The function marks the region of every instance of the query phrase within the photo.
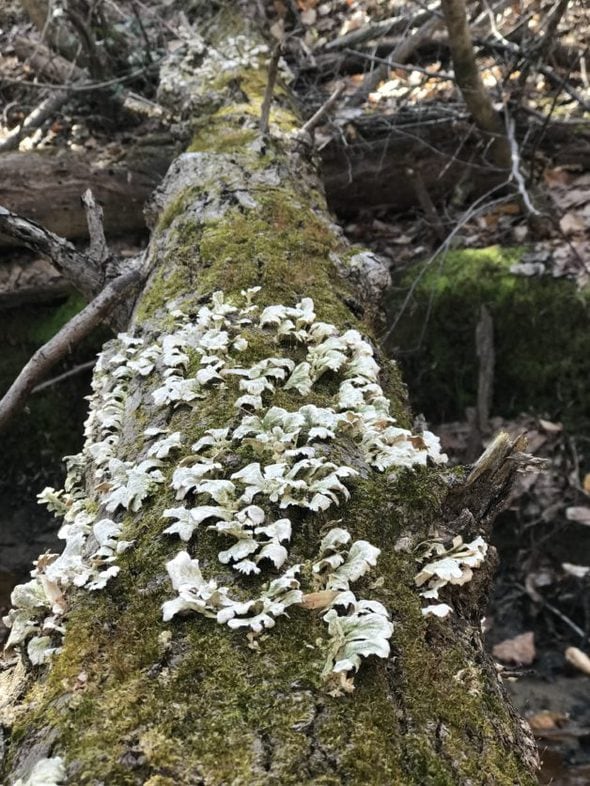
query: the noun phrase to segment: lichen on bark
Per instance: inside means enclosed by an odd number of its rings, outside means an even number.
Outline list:
[[[483,652],[477,622],[492,568],[482,569],[464,596],[456,590],[457,619],[452,623],[424,618],[413,578],[417,569],[412,547],[433,535],[480,530],[490,524],[486,516],[452,516],[446,503],[450,486],[460,484],[460,473],[429,466],[397,473],[366,472],[350,483],[351,498],[336,511],[298,516],[292,544],[293,557],[305,563],[316,553],[319,540],[337,514],[355,539],[365,539],[381,549],[377,581],[364,576],[361,587],[386,606],[395,622],[391,658],[363,663],[352,695],[330,696],[319,676],[325,627],[320,616],[295,606],[253,650],[243,634],[196,615],[163,624],[160,605],[172,594],[164,565],[178,550],[178,543],[162,535],[162,512],[174,503],[170,464],[161,468],[166,480],[138,512],[123,515],[122,537],[135,543],[117,559],[121,571],[101,592],[71,592],[62,651],[48,665],[19,676],[12,700],[0,708],[10,736],[2,774],[9,784],[29,771],[33,762],[51,753],[65,757],[68,783],[167,786],[174,784],[361,784],[419,786],[446,784],[534,784],[528,737],[502,695],[494,669]],[[328,216],[307,145],[289,130],[298,128],[285,93],[278,98],[267,138],[257,134],[257,111],[264,88],[264,59],[232,65],[231,79],[217,78],[212,96],[206,93],[212,70],[205,50],[201,51],[201,78],[189,82],[199,107],[227,131],[220,138],[198,131],[192,150],[177,160],[154,198],[151,213],[150,278],[137,303],[130,331],[148,343],[172,330],[175,308],[191,316],[220,288],[229,301],[247,288],[260,286],[260,307],[278,303],[292,306],[304,297],[313,297],[318,320],[371,335],[370,325],[360,317],[374,317],[376,307],[337,274],[354,257]],[[143,377],[130,378],[118,459],[135,461],[145,453],[144,430],[154,425],[182,432],[188,446],[211,428],[225,427],[234,415],[228,387],[220,387],[193,407],[182,406],[162,416]],[[405,392],[395,364],[382,361],[380,382],[402,427],[408,423]],[[251,364],[277,351],[271,334],[248,327],[243,362]],[[218,544],[213,533],[204,530],[192,552],[207,566],[216,560]],[[311,393],[309,402],[321,407],[335,392],[328,374]],[[297,391],[281,389],[273,402],[292,411],[302,404]],[[302,360],[297,345],[287,343],[283,351],[296,361]],[[3,686],[15,678],[15,666],[2,673]],[[93,496],[92,467],[86,467],[87,491]],[[117,341],[104,351],[107,358],[121,349]],[[243,28],[242,33],[257,49],[258,39]],[[229,151],[227,139],[242,139]],[[492,492],[483,484],[480,498]],[[229,35],[237,35],[234,19]]]

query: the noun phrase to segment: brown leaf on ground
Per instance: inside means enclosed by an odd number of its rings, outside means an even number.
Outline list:
[[[492,651],[493,656],[506,663],[511,663],[519,665],[530,665],[534,660],[536,656],[536,652],[534,642],[534,633],[529,631],[513,638],[505,640],[494,646]]]
[[[538,731],[559,728],[563,727],[569,721],[567,713],[553,712],[547,710],[543,710],[527,717],[527,720],[533,731]]]

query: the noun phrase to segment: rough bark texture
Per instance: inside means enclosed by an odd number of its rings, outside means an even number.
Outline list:
[[[513,471],[506,450],[501,461],[463,483],[460,472],[426,468],[405,472],[394,481],[385,473],[364,470],[351,486],[352,498],[337,510],[298,517],[291,545],[292,561],[310,560],[331,518],[340,517],[355,538],[365,538],[382,550],[376,575],[384,577],[369,593],[388,607],[395,623],[390,659],[363,661],[352,695],[329,696],[318,675],[325,625],[315,613],[292,607],[253,651],[244,634],[195,615],[163,624],[160,605],[172,595],[164,564],[180,550],[178,541],[162,535],[162,511],[176,503],[167,483],[137,512],[124,515],[124,537],[136,542],[119,560],[122,572],[100,592],[70,592],[64,648],[49,666],[27,671],[20,660],[1,673],[0,716],[7,735],[2,781],[10,785],[44,755],[65,756],[68,784],[139,786],[339,784],[398,786],[534,785],[530,739],[504,697],[495,670],[482,648],[479,619],[493,570],[489,564],[455,594],[457,614],[453,621],[424,619],[414,582],[416,563],[411,548],[434,532],[472,535],[489,527]],[[170,301],[192,315],[219,288],[231,299],[248,287],[261,286],[258,303],[294,305],[301,297],[313,297],[318,319],[370,334],[369,325],[358,320],[364,299],[337,275],[365,263],[360,279],[373,275],[373,290],[384,286],[371,257],[347,246],[327,216],[325,202],[306,147],[288,133],[298,126],[286,96],[278,89],[266,140],[256,134],[266,72],[254,63],[216,72],[215,52],[233,51],[227,36],[245,33],[234,19],[218,18],[215,49],[187,52],[184,64],[202,63],[196,72],[183,71],[182,52],[175,55],[173,88],[182,102],[189,92],[204,121],[189,150],[174,163],[152,204],[151,276],[137,304],[131,330],[148,341],[171,328]],[[151,397],[152,383],[138,376],[129,380],[118,458],[136,461],[145,455],[145,427],[165,424]],[[225,426],[235,418],[230,388],[218,387],[194,407],[180,407],[165,416],[170,429],[183,431],[188,446],[209,428]],[[395,366],[382,360],[381,383],[402,426],[407,424],[405,393]],[[277,352],[277,345],[267,332],[251,327],[243,363],[255,362]],[[190,549],[210,576],[216,572],[218,542],[202,530]],[[330,400],[332,383],[327,379],[316,385],[309,401],[319,406]],[[281,389],[278,404],[297,410],[303,401],[296,391]],[[100,516],[101,492],[92,484],[92,467],[86,466],[86,488]],[[236,591],[250,583],[225,570],[222,581]],[[329,455],[359,461],[337,439]],[[296,343],[281,351],[299,361]],[[117,340],[106,351],[107,358],[122,348]],[[168,478],[179,455],[163,468]],[[250,32],[239,49],[252,48]]]

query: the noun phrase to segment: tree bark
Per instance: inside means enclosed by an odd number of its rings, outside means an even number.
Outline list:
[[[511,162],[510,148],[504,127],[481,78],[476,61],[464,0],[440,0],[449,35],[449,44],[457,82],[467,107],[481,131],[489,136],[493,163],[502,170],[509,170]]]
[[[162,531],[171,523],[162,512],[180,505],[171,484],[174,472],[199,462],[199,448],[189,448],[211,428],[234,428],[249,412],[250,401],[236,408],[240,380],[256,378],[226,373],[223,382],[197,389],[195,401],[163,406],[152,394],[176,374],[189,383],[201,367],[194,344],[179,365],[164,352],[164,338],[205,317],[200,309],[226,303],[237,303],[251,323],[229,322],[247,343],[233,344],[226,366],[249,368],[272,357],[293,366],[305,359],[305,318],[285,328],[283,339],[260,318],[264,308],[277,304],[292,308],[304,298],[313,298],[316,320],[334,325],[338,335],[358,330],[369,346],[375,298],[387,280],[374,256],[348,247],[329,217],[308,147],[297,135],[298,121],[285,90],[277,87],[266,137],[257,132],[266,76],[260,39],[226,8],[210,26],[208,47],[196,35],[192,50],[172,55],[173,66],[162,74],[162,90],[184,105],[190,100],[204,119],[188,151],[174,162],[151,203],[150,277],[136,304],[128,333],[143,343],[137,347],[124,335],[106,345],[96,372],[85,449],[71,463],[69,517],[86,539],[83,556],[97,570],[97,544],[87,530],[97,521],[114,518],[130,547],[115,559],[120,571],[100,590],[76,589],[63,578],[54,599],[67,627],[61,650],[45,665],[32,667],[24,652],[5,663],[0,676],[0,719],[7,735],[1,775],[7,785],[26,777],[44,758],[65,759],[65,783],[162,786],[242,784],[360,784],[412,786],[533,785],[534,753],[528,731],[506,701],[492,662],[484,653],[478,624],[493,572],[490,559],[475,571],[472,581],[446,596],[456,608],[453,621],[424,616],[415,577],[417,545],[433,536],[470,538],[488,530],[514,473],[513,447],[505,441],[468,477],[440,466],[375,469],[352,432],[343,430],[314,443],[316,458],[359,473],[342,478],[349,491],[326,496],[330,506],[315,512],[291,501],[283,508],[262,492],[253,498],[271,517],[289,516],[293,529],[287,565],[301,564],[301,589],[312,598],[277,617],[276,626],[257,637],[195,613],[163,623],[161,606],[175,596],[164,566],[185,548],[199,562],[204,575],[241,600],[259,596],[262,584],[285,573],[263,559],[261,575],[244,577],[217,559],[220,543],[232,545],[204,524],[186,543]],[[312,568],[321,538],[336,525],[347,528],[353,541],[366,540],[381,550],[376,569],[353,589],[385,605],[394,623],[390,657],[364,657],[351,694],[320,677],[328,646],[324,616],[305,607],[315,601]],[[297,413],[304,403],[333,408],[344,375],[336,363],[305,392],[276,377],[265,377],[261,415],[272,405]],[[148,427],[181,433],[182,447],[163,457],[143,496],[114,503],[117,460],[138,471],[153,443]],[[269,467],[283,448],[275,430],[271,448],[249,438],[219,449],[220,470],[227,480],[256,460]],[[378,380],[401,427],[408,427],[407,403],[397,368],[374,350],[380,368]],[[125,363],[147,349],[156,352],[155,367],[128,374]],[[243,292],[257,287],[257,311],[248,312]],[[422,438],[399,432],[408,451],[419,450]],[[38,568],[47,581],[51,557]]]

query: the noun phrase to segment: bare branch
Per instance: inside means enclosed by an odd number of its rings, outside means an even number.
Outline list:
[[[335,89],[326,101],[303,125],[300,130],[300,135],[304,135],[311,132],[319,123],[327,112],[331,109],[345,89],[345,85],[343,82]]]
[[[137,267],[110,282],[101,293],[70,321],[48,342],[34,353],[0,402],[0,430],[2,430],[16,413],[21,410],[33,390],[40,380],[52,367],[66,356],[72,347],[88,335],[114,308],[120,301],[129,296],[132,290],[138,287],[143,279],[143,272]]]
[[[47,257],[56,268],[87,300],[91,300],[102,288],[104,280],[104,270],[93,258],[76,250],[72,243],[48,230],[36,222],[13,213],[0,205],[0,232],[17,241],[37,254]]]

